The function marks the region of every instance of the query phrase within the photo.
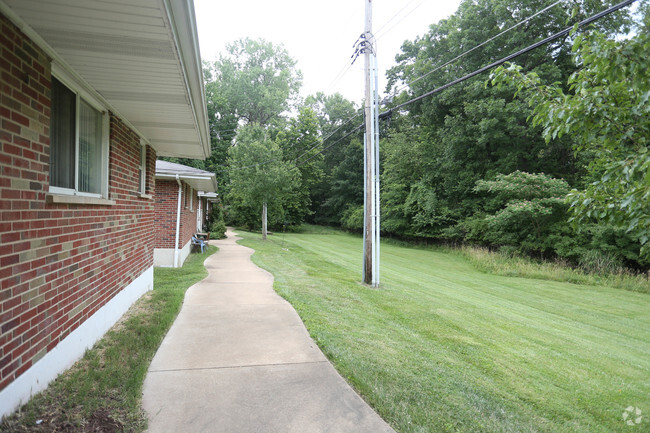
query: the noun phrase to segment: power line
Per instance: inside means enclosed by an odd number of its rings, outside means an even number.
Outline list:
[[[403,11],[407,8],[417,0],[412,0],[408,3],[397,12],[387,21],[382,25],[374,32],[379,35],[383,29]],[[390,31],[393,28],[400,22],[407,17],[416,10],[422,5],[423,1],[420,1],[416,7],[403,17],[396,23],[392,26],[386,32]]]
[[[631,4],[638,0],[626,0],[586,19],[573,26],[567,28],[512,54],[505,57],[446,84],[396,106],[385,112],[379,115],[387,115],[391,112],[397,110],[420,100],[424,98],[440,92],[450,87],[482,73],[533,50],[552,41],[568,34],[572,31],[574,27],[578,28],[583,27],[607,15]]]
[[[460,83],[531,51],[563,36],[570,33],[574,27],[580,28],[590,24],[597,20],[637,1],[638,0],[626,0],[580,22],[574,26],[570,26],[548,37],[514,53],[476,70],[460,78],[454,80],[421,95],[398,105],[384,112],[380,113],[380,118],[384,118],[390,116],[392,112]],[[319,154],[330,148],[361,128],[363,123],[346,134],[346,135],[335,142],[325,147],[315,154],[302,161],[299,159],[307,154],[330,138],[346,125],[359,116],[360,113],[351,117],[334,131],[310,148],[294,159],[297,167],[301,166]],[[241,170],[264,165],[276,161],[283,159],[281,158],[273,158],[263,162],[241,167],[225,167],[220,171],[233,170]],[[558,1],[518,24],[519,25],[559,3]],[[483,45],[489,41],[484,41]],[[500,35],[496,35],[493,39]]]
[[[344,65],[326,89],[326,92],[341,80],[345,75],[350,70],[354,63],[355,57],[359,51],[359,48],[356,47],[362,38],[365,39],[365,35],[362,34],[353,45],[353,48],[357,48],[357,51],[352,55],[352,62],[346,61]],[[380,33],[382,29],[398,16],[403,11],[407,8],[417,0],[412,0],[404,6],[379,28],[376,33]],[[407,17],[422,5],[423,1],[420,1],[416,7],[412,10],[393,26],[387,30],[387,32],[400,22]],[[374,35],[371,35],[371,38],[376,39]]]
[[[321,154],[326,150],[332,147],[345,139],[354,133],[360,130],[364,125],[360,124],[345,135],[334,142],[325,147],[315,154],[314,154],[305,160],[304,161],[296,162],[296,166],[294,167],[299,167],[305,164],[310,160],[317,156],[317,155]]]
[[[338,83],[347,73],[351,68],[352,67],[352,63],[347,60],[346,61],[344,65],[339,72],[326,88],[325,93],[328,91]]]
[[[296,162],[303,156],[310,152],[311,150],[315,149],[319,145],[324,144],[324,142],[338,132],[338,131],[357,117],[360,116],[360,112],[349,118],[349,119],[339,127],[320,142],[317,143],[309,149],[297,157],[295,159]]]
[[[395,92],[399,92],[405,88],[424,78],[446,66],[456,61],[479,48],[480,48],[512,30],[524,24],[555,6],[564,1],[565,0],[559,0],[554,3],[539,11],[527,18],[483,42],[457,56],[454,58],[436,67],[432,70],[396,89]]]
[[[297,161],[305,155],[320,145],[330,138],[335,134],[342,128],[353,120],[361,114],[358,113],[351,117],[334,131],[326,137],[304,152],[295,158],[294,161]],[[284,159],[281,157],[277,157],[279,158],[274,158],[258,163],[246,166],[238,167],[224,167],[219,171],[234,170],[240,170],[252,168],[268,164],[272,162],[278,161]]]

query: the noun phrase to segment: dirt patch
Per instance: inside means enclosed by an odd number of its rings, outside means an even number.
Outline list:
[[[113,433],[122,431],[122,425],[118,422],[111,418],[110,415],[106,409],[100,409],[93,413],[85,426],[83,431],[87,433]]]
[[[32,398],[38,401],[36,410],[27,406],[4,418],[0,424],[0,433],[92,433],[108,433],[140,431],[145,417],[143,413],[141,420],[127,420],[127,414],[117,407],[111,407],[114,400],[119,397],[108,392],[104,397],[104,402],[107,407],[99,408],[89,415],[81,406],[65,407],[65,396],[57,394],[56,387],[51,386]],[[132,317],[147,316],[149,312],[148,305],[153,292],[146,293],[137,301],[128,310],[108,332],[120,332],[124,327],[124,323]],[[81,375],[90,368],[86,359],[82,358],[71,367],[60,375],[57,381],[65,380],[81,371]],[[104,349],[101,339],[94,349],[98,358],[99,368],[104,368]],[[57,392],[76,392],[70,389]]]
[[[23,432],[34,433],[38,432],[67,433],[115,433],[124,431],[124,426],[112,417],[108,409],[101,408],[95,411],[88,419],[84,419],[79,413],[74,413],[75,410],[69,411],[65,411],[53,405],[42,417],[37,419],[30,425],[26,424],[19,415],[11,420],[6,420],[0,428],[0,431],[7,432]]]

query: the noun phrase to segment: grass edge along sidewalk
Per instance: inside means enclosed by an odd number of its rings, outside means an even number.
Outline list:
[[[344,378],[399,432],[587,432],[591,433],[647,431],[650,420],[650,295],[607,287],[486,274],[475,269],[461,254],[382,243],[382,285],[377,291],[360,284],[362,243],[360,237],[330,230],[309,233],[277,234],[264,243],[256,234],[239,231],[241,243],[256,250],[252,261],[275,275],[275,290],[295,307],[311,335]],[[634,428],[622,417],[629,406],[642,410],[642,422]]]
[[[154,268],[154,289],[144,294],[106,334],[81,359],[49,385],[47,389],[35,396],[15,413],[5,418],[0,426],[0,432],[142,432],[147,426],[146,415],[141,407],[142,387],[150,363],[164,337],[179,313],[187,289],[208,275],[203,262],[219,248],[210,245],[205,254],[191,254],[181,268]]]

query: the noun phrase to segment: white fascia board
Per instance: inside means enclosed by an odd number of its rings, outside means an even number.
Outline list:
[[[178,52],[186,88],[195,122],[198,129],[205,160],[211,153],[211,148],[208,131],[207,107],[206,103],[201,60],[193,0],[163,0],[173,36]]]
[[[196,191],[201,190],[208,191],[207,184],[209,181],[214,187],[214,191],[216,191],[216,180],[214,175],[209,176],[189,175],[185,175],[178,172],[178,179],[192,186]],[[155,176],[156,179],[165,180],[177,180],[176,174],[168,174],[156,173]]]

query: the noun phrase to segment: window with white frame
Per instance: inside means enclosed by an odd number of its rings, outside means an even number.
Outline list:
[[[139,192],[142,194],[146,194],[146,170],[147,150],[146,145],[143,144],[141,147],[140,157],[139,172]]]
[[[108,145],[109,123],[108,114],[97,104],[84,97],[57,78],[52,77],[50,137],[50,193],[83,195],[94,197],[106,197],[108,193]]]

